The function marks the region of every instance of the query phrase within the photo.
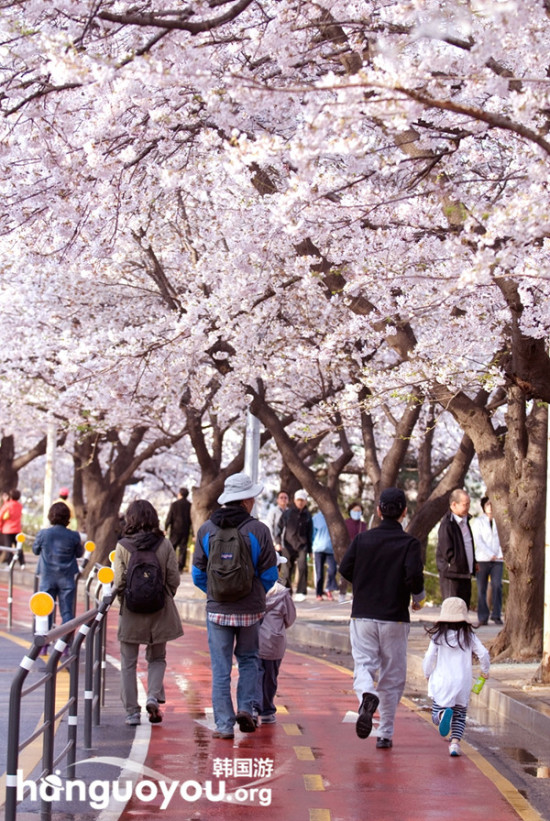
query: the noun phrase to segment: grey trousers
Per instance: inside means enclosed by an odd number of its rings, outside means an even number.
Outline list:
[[[140,644],[134,643],[120,642],[121,666],[121,699],[127,714],[131,715],[141,710],[138,699],[137,684],[137,663]],[[165,700],[165,694],[163,681],[166,667],[166,642],[146,645],[147,677],[147,699],[155,698],[162,704]]]
[[[407,643],[410,627],[409,623],[401,622],[377,621],[369,619],[350,619],[350,636],[354,666],[354,688],[360,705],[364,692],[376,693],[380,701],[379,708],[380,722],[378,736],[389,739],[393,738],[395,713],[405,687],[407,666]],[[375,689],[375,678],[378,684]]]

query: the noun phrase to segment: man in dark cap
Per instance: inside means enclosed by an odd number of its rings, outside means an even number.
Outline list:
[[[360,738],[368,738],[372,729],[373,716],[379,705],[380,722],[376,747],[380,749],[392,748],[395,713],[404,689],[406,678],[407,643],[410,626],[409,603],[412,594],[412,608],[418,611],[423,605],[425,598],[420,542],[404,531],[401,524],[406,514],[406,500],[404,492],[396,487],[382,491],[377,510],[381,523],[377,528],[357,535],[353,540],[340,565],[340,574],[353,584],[353,600],[350,627],[350,635],[354,665],[354,687],[359,703],[359,714],[355,731]],[[376,676],[378,680],[376,690],[374,683]]]

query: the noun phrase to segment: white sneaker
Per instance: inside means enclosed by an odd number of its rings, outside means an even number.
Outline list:
[[[461,755],[461,753],[460,744],[458,740],[452,740],[450,743],[449,748],[449,752],[450,756],[456,757]]]
[[[294,599],[294,601],[298,602],[302,602],[306,600],[306,595],[304,594],[298,593],[300,594],[295,594]]]

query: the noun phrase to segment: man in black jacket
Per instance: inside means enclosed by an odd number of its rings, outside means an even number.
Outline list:
[[[185,567],[191,523],[191,504],[188,500],[188,490],[185,488],[180,488],[177,499],[171,505],[165,524],[165,529],[168,531],[170,540],[176,552],[179,550],[179,555],[178,566],[181,574]]]
[[[406,514],[406,500],[404,492],[397,488],[387,488],[380,496],[378,514],[382,521],[379,527],[355,536],[340,565],[340,574],[353,584],[353,600],[350,627],[350,635],[354,665],[354,688],[359,701],[359,715],[356,725],[357,736],[367,738],[372,730],[372,717],[380,704],[380,723],[376,748],[387,749],[392,747],[395,713],[405,686],[407,659],[407,643],[410,626],[409,604],[412,593],[413,609],[417,610],[423,606],[425,598],[420,542],[404,531],[401,524]],[[374,680],[378,674],[378,684],[375,693]]]
[[[292,579],[295,566],[297,566],[298,572],[295,601],[304,601],[307,593],[307,555],[311,553],[313,534],[312,516],[307,508],[307,494],[305,490],[301,489],[294,494],[294,504],[283,512],[277,527],[278,540],[282,544],[281,552],[288,562],[282,566],[281,575],[281,582],[292,591]]]
[[[470,498],[467,492],[462,489],[454,489],[449,497],[450,509],[440,523],[436,556],[442,598],[455,597],[462,598],[469,608],[471,596],[471,579],[475,571],[475,552],[473,536],[468,522],[469,516]]]

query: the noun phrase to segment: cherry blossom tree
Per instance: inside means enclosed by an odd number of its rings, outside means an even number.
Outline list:
[[[181,424],[180,394],[189,386],[191,407],[201,409],[214,372],[222,376],[214,410],[222,431],[245,406],[245,386],[265,381],[279,420],[289,413],[315,437],[326,423],[326,407],[305,402],[319,371],[340,388],[333,413],[363,412],[362,437],[369,437],[369,415],[398,399],[408,411],[394,425],[411,423],[425,401],[450,411],[474,445],[490,495],[502,494],[495,506],[500,528],[507,529],[518,470],[526,480],[523,493],[540,500],[543,494],[542,411],[532,399],[548,400],[549,361],[545,341],[550,323],[548,291],[548,7],[543,0],[461,2],[350,0],[247,0],[196,2],[175,10],[170,3],[58,0],[53,4],[0,0],[1,111],[0,249],[4,371],[29,406],[48,408],[78,427],[85,413],[106,430],[129,431],[152,424],[172,434]],[[541,558],[541,537],[518,528],[504,541],[518,595],[524,595],[531,572],[521,557]],[[369,472],[376,484],[394,479],[406,439],[399,434],[383,459],[367,448]],[[527,636],[513,624],[519,611],[512,606],[503,641],[518,655]],[[505,487],[497,487],[486,440],[503,449]],[[533,593],[527,647],[534,651],[539,641],[539,592]],[[503,390],[508,403],[505,432],[491,407]],[[11,346],[10,331],[24,317],[27,331]],[[460,478],[467,459],[453,464]]]

